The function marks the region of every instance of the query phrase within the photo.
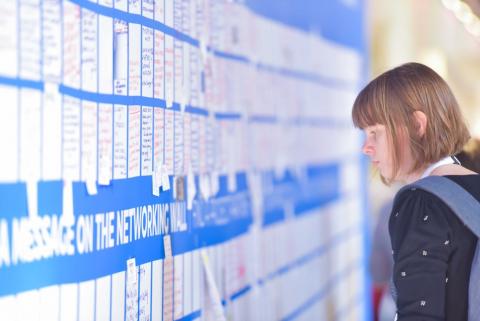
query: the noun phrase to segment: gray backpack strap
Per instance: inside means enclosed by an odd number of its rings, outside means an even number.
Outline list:
[[[429,192],[439,197],[476,236],[480,239],[480,203],[469,193],[459,185],[453,181],[445,177],[439,176],[429,176],[402,188],[397,194],[398,195],[404,190],[418,188]],[[480,246],[478,240],[473,260],[469,282],[469,293],[468,316],[468,321],[480,321]]]
[[[468,320],[473,321],[480,320],[480,260],[479,255],[480,247],[477,239],[477,246],[476,246],[474,258],[472,262],[472,267],[470,275],[469,284],[469,293],[468,316]]]

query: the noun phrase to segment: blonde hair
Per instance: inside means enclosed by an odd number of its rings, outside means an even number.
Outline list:
[[[400,162],[403,154],[399,142],[399,137],[408,137],[409,146],[414,162],[408,174],[415,172],[449,155],[453,155],[461,151],[470,136],[457,102],[447,83],[434,71],[425,65],[417,63],[407,63],[385,72],[370,82],[359,94],[354,103],[352,111],[352,117],[355,127],[362,129],[369,126],[380,124],[385,126],[390,146],[392,146],[393,171],[391,178],[381,177],[386,184],[390,184],[400,171]],[[426,115],[427,121],[424,135],[419,135],[418,124],[414,115],[414,111],[421,111]]]

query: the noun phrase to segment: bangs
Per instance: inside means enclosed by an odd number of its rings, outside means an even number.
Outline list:
[[[381,95],[375,90],[376,86],[372,83],[370,83],[360,92],[355,101],[352,110],[352,119],[355,127],[361,129],[378,124],[385,125],[386,121],[382,107],[383,95]]]

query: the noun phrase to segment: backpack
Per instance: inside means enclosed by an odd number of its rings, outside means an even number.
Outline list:
[[[405,190],[418,188],[428,192],[440,198],[475,235],[480,239],[480,203],[474,197],[458,184],[448,178],[440,176],[428,176],[411,184],[404,186],[396,195],[394,202],[396,204],[398,196]],[[479,254],[480,242],[477,241],[474,257],[472,262],[469,286],[468,321],[476,321],[480,320],[480,261]],[[397,297],[393,282],[391,282],[392,288],[392,294],[396,302]]]

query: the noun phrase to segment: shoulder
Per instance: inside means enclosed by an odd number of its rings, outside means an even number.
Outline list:
[[[400,191],[396,196],[389,222],[389,231],[394,242],[397,238],[402,238],[407,233],[431,234],[444,233],[449,233],[452,226],[457,224],[457,220],[454,213],[450,209],[440,198],[428,192],[418,188],[408,188]]]
[[[412,187],[411,188],[403,189],[399,191],[395,197],[395,201],[392,210],[395,212],[407,208],[411,210],[414,209],[423,209],[427,207],[432,207],[438,210],[449,210],[448,206],[443,202],[440,198],[433,194],[420,188]]]

